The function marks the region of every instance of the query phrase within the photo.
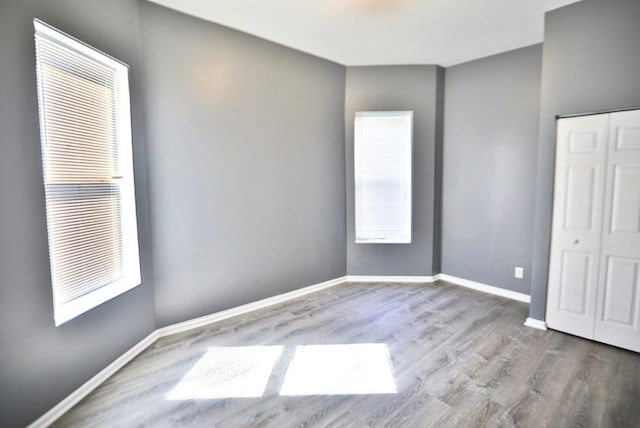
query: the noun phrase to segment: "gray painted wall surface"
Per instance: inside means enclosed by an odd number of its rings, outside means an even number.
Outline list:
[[[441,67],[437,67],[436,78],[436,111],[434,161],[434,206],[433,237],[433,257],[432,274],[442,273],[442,253],[443,199],[443,174],[444,132],[444,127],[446,75],[445,69]]]
[[[555,149],[556,115],[640,106],[640,0],[584,0],[548,13],[545,20],[545,37],[543,61],[540,133],[538,160],[532,287],[532,301],[530,307],[530,317],[543,321],[545,314],[550,239]]]
[[[152,285],[150,281],[149,230],[145,162],[145,145],[141,91],[138,3],[132,0],[99,1],[45,0],[24,1],[5,1],[0,4],[0,180],[0,326],[0,427],[24,426],[40,416],[127,350],[155,328]],[[59,327],[54,327],[43,186],[42,181],[33,30],[32,20],[36,17],[130,64],[136,186],[144,284]]]
[[[147,128],[153,221],[154,285],[158,326],[181,321],[345,275],[345,207],[343,110],[345,67],[145,2],[141,6],[145,69]]]
[[[441,161],[436,156],[441,140],[437,140],[440,117],[437,113],[442,109],[442,92],[438,90],[438,84],[442,85],[443,74],[440,67],[430,65],[415,66],[347,67],[345,98],[345,131],[347,206],[347,272],[351,275],[431,275],[434,271],[434,258],[438,265],[438,234],[434,233],[437,217],[436,197],[437,163]],[[377,111],[414,110],[412,240],[411,244],[355,244],[353,139],[354,135],[354,116],[356,111]]]
[[[535,195],[539,115],[540,79],[542,56],[542,45],[535,45],[456,66],[446,69],[443,203],[443,272],[452,275],[523,293],[529,294]],[[525,279],[514,279],[514,266],[525,267]]]

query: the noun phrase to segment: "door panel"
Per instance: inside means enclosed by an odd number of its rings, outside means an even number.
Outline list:
[[[588,166],[569,166],[567,169],[567,178],[566,197],[565,204],[566,208],[564,229],[592,229],[592,224],[594,207],[593,207],[596,177],[596,167]]]
[[[613,176],[613,196],[610,233],[640,233],[640,166],[620,165],[615,165]]]
[[[595,115],[558,120],[554,198],[553,229],[552,236],[546,321],[550,327],[588,338],[593,338],[596,309],[597,283],[599,276],[600,244],[602,229],[602,213],[609,132],[609,115]]]
[[[598,151],[598,134],[597,130],[589,129],[578,130],[570,131],[569,136],[569,153],[593,153]]]
[[[640,150],[640,124],[634,123],[619,123],[618,126],[616,138],[616,148],[618,151],[633,150]],[[616,113],[617,116],[621,114],[631,116],[638,112],[625,112],[623,113]]]
[[[591,286],[591,258],[589,253],[585,253],[566,251],[563,250],[559,288],[560,286],[560,301],[559,310],[572,312],[579,315],[588,316],[586,309],[586,297]]]
[[[602,320],[618,323],[622,325],[632,327],[637,316],[637,308],[634,304],[637,296],[638,286],[640,279],[638,273],[640,265],[640,260],[621,257],[608,257],[608,262],[606,265],[604,288],[603,316]]]

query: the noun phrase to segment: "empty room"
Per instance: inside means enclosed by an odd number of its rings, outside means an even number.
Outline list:
[[[1,0],[0,7],[0,427],[640,427],[640,0],[106,0]]]

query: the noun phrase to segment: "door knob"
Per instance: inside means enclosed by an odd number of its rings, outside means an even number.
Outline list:
[[[573,242],[574,246],[575,245],[579,243],[579,239],[574,239]]]

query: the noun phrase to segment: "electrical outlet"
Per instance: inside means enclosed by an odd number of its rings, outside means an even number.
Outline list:
[[[522,267],[515,267],[514,272],[514,277],[518,279],[523,279],[524,277],[524,268]]]

